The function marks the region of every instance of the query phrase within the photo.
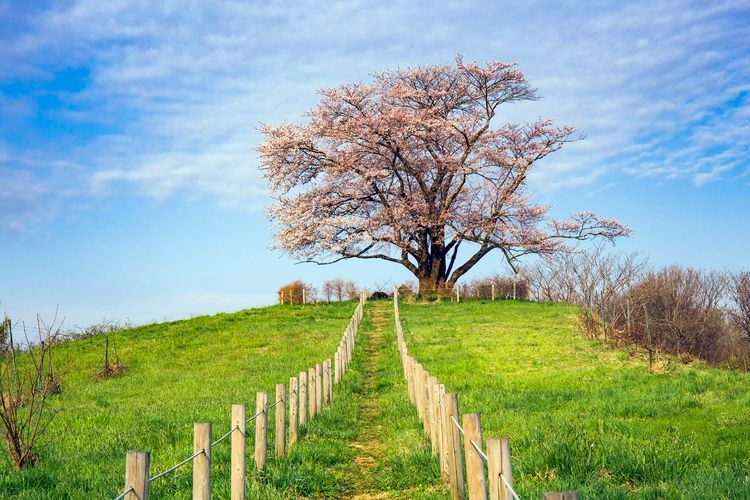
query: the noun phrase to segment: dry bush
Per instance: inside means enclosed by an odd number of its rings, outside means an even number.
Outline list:
[[[54,415],[48,408],[48,399],[60,391],[60,372],[54,368],[53,359],[54,350],[61,340],[60,324],[54,319],[51,325],[46,325],[38,316],[38,342],[35,346],[26,338],[27,347],[23,352],[14,344],[13,331],[9,321],[3,321],[3,332],[7,337],[7,348],[0,358],[0,428],[8,455],[17,469],[35,465],[38,461],[37,449]]]
[[[645,347],[652,359],[658,351],[699,358],[712,362],[742,367],[749,363],[750,342],[741,342],[743,338],[750,339],[750,273],[735,273],[724,276],[716,272],[701,271],[674,266],[651,272],[646,260],[637,254],[610,253],[600,246],[584,252],[559,254],[521,269],[521,273],[529,282],[531,296],[537,300],[575,303],[581,306],[581,325],[593,337],[603,336],[613,342],[625,342]]]
[[[686,353],[710,361],[720,361],[720,348],[727,334],[727,324],[720,306],[723,297],[724,283],[721,274],[671,266],[649,274],[625,293],[617,305],[620,310],[615,326],[620,336],[626,340],[645,346],[649,351],[658,350],[675,354]]]
[[[283,304],[300,304],[314,302],[316,297],[316,294],[313,287],[299,280],[297,280],[290,283],[283,285],[278,291],[279,302]]]
[[[105,333],[105,356],[104,365],[101,371],[97,372],[94,378],[101,379],[113,378],[122,374],[127,370],[127,366],[123,363],[121,361],[117,353],[115,340],[113,334],[114,332]],[[112,356],[110,356],[110,338],[112,335]]]
[[[322,295],[327,302],[336,301],[351,300],[359,297],[359,292],[357,286],[353,281],[340,278],[326,281],[323,285],[321,291]]]
[[[732,326],[736,329],[738,333],[750,343],[750,272],[743,272],[729,273],[727,277],[729,303],[728,312]]]

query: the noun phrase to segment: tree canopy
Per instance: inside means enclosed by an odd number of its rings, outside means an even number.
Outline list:
[[[549,206],[533,204],[527,191],[527,175],[537,162],[575,138],[573,126],[557,126],[547,118],[526,124],[507,123],[494,127],[500,105],[538,97],[515,63],[491,61],[484,65],[464,63],[459,56],[455,64],[391,70],[373,76],[373,82],[347,84],[319,91],[322,97],[317,106],[307,112],[305,124],[260,125],[265,141],[259,147],[261,166],[275,200],[268,212],[275,224],[277,246],[297,259],[323,264],[351,258],[381,259],[401,264],[418,278],[421,291],[450,287],[493,249],[502,253],[509,263],[526,254],[551,254],[568,249],[565,241],[602,237],[611,240],[630,231],[618,221],[584,211],[563,221],[548,217]],[[458,254],[462,246],[470,251]]]

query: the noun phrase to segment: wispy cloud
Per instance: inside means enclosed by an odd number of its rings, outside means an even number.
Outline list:
[[[507,6],[482,2],[437,6],[427,2],[249,3],[217,0],[204,2],[82,1],[40,12],[5,38],[0,54],[0,80],[50,81],[58,70],[86,66],[89,76],[83,91],[55,93],[62,103],[55,116],[63,127],[72,122],[90,125],[86,132],[52,144],[35,144],[27,138],[0,149],[0,165],[15,194],[0,198],[2,224],[7,228],[31,223],[43,216],[33,209],[44,198],[48,217],[75,196],[106,196],[122,189],[157,198],[200,195],[214,196],[221,206],[255,208],[266,202],[252,146],[258,142],[256,123],[295,120],[316,102],[315,88],[366,78],[369,73],[389,67],[448,62],[459,51],[468,59],[517,60],[545,99],[508,110],[508,119],[529,120],[546,115],[577,126],[588,137],[545,161],[532,180],[535,189],[555,189],[597,182],[611,172],[625,172],[635,176],[690,180],[697,186],[746,173],[750,141],[747,94],[750,80],[750,11],[746,2],[614,2],[604,3],[574,2],[552,8],[546,2]],[[15,99],[17,114],[24,110],[22,97]],[[29,125],[29,119],[16,117],[14,123]]]

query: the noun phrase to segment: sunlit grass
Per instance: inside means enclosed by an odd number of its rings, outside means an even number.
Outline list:
[[[458,393],[461,413],[480,412],[484,437],[510,437],[517,490],[525,498],[537,498],[545,491],[577,490],[583,498],[750,498],[750,375],[714,369],[700,364],[684,365],[674,361],[662,362],[654,373],[643,356],[610,349],[601,343],[584,339],[576,328],[576,309],[572,306],[511,301],[481,302],[401,305],[402,319],[411,351],[433,375],[437,375],[450,391]]]
[[[104,337],[63,344],[56,354],[57,365],[68,367],[61,395],[55,396],[52,405],[59,413],[46,435],[53,441],[41,450],[41,465],[17,473],[4,455],[0,459],[0,496],[20,498],[107,498],[115,496],[124,483],[125,453],[131,449],[151,450],[151,475],[166,469],[192,454],[192,428],[194,422],[213,422],[215,439],[229,428],[231,403],[243,403],[254,411],[256,391],[268,391],[273,399],[274,386],[334,353],[344,329],[355,307],[354,302],[308,306],[278,306],[141,327],[117,333],[114,337],[120,358],[129,367],[123,376],[106,380],[94,380],[104,363]],[[152,493],[157,498],[191,498],[191,469],[188,465],[152,484]],[[268,498],[287,498],[291,493],[278,492],[276,486],[286,487],[284,481],[276,479],[288,465],[278,465],[271,459],[267,479],[249,481],[249,492]],[[229,480],[229,446],[227,440],[214,448],[213,471],[216,497],[227,497]],[[324,467],[313,461],[307,468],[318,471],[307,491],[329,488],[325,484],[341,482],[326,476]],[[292,453],[291,462],[307,453],[304,446]],[[316,446],[315,453],[325,455],[324,446]]]

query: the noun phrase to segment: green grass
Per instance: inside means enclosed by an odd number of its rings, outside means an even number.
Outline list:
[[[583,338],[575,325],[577,311],[573,306],[504,301],[402,305],[402,318],[411,352],[459,398],[460,411],[481,413],[484,437],[511,437],[515,483],[522,498],[538,498],[543,491],[576,490],[584,498],[750,498],[750,376],[661,358],[652,372],[643,356]],[[69,365],[62,392],[51,403],[59,413],[48,434],[53,441],[41,449],[41,465],[15,472],[5,456],[0,454],[0,498],[113,498],[123,485],[125,451],[144,448],[152,452],[152,476],[192,454],[192,423],[200,421],[214,422],[214,440],[228,429],[231,403],[245,403],[252,411],[257,390],[272,392],[275,384],[332,355],[356,304],[350,303],[308,306],[279,306],[135,328],[115,335],[118,351],[129,370],[118,379],[94,380],[103,362],[103,337],[61,345],[56,357],[58,364]],[[439,469],[408,396],[396,347],[389,302],[373,302],[367,306],[350,372],[336,389],[332,408],[323,410],[281,462],[271,457],[265,474],[253,473],[251,462],[253,431],[249,432],[249,498],[337,498],[365,492],[384,493],[391,498],[446,499],[449,495],[439,484]],[[153,498],[190,498],[192,477],[190,465],[152,484]],[[229,496],[229,444],[225,442],[215,447],[212,472],[215,498]],[[363,444],[372,460],[363,465]],[[273,450],[273,431],[269,432],[269,450]]]
[[[0,455],[0,496],[19,498],[113,498],[124,483],[124,456],[128,449],[150,449],[152,476],[192,454],[192,423],[212,421],[215,440],[229,428],[231,403],[246,403],[249,412],[255,408],[255,392],[266,390],[272,399],[275,385],[333,354],[356,304],[350,303],[308,306],[278,306],[140,327],[115,334],[119,356],[128,367],[126,374],[110,380],[94,380],[94,374],[103,367],[103,337],[65,344],[56,352],[57,363],[68,367],[62,394],[53,398],[52,405],[59,413],[46,435],[53,440],[41,449],[41,465],[15,473],[4,454]],[[312,425],[310,435],[341,432],[340,439],[317,444],[301,443],[282,464],[270,459],[267,477],[250,479],[248,489],[251,497],[287,498],[295,492],[323,496],[338,496],[342,490],[342,479],[329,464],[349,460],[351,452],[343,443],[348,439],[346,428],[334,426],[326,412]],[[191,498],[191,469],[188,465],[152,484],[154,498]],[[227,440],[215,448],[213,461],[214,493],[219,498],[228,497],[229,448]],[[336,405],[354,407],[352,385],[356,385],[356,375],[350,376]],[[295,462],[304,462],[304,467],[292,467]],[[272,431],[269,448],[273,450]]]
[[[750,498],[750,375],[710,368],[699,363],[685,365],[663,358],[652,373],[641,355],[614,350],[599,342],[584,339],[576,327],[577,309],[573,306],[510,301],[401,305],[402,321],[411,353],[451,391],[458,393],[461,413],[480,412],[484,437],[510,437],[516,489],[522,498],[539,498],[543,491],[575,490],[584,498]]]

